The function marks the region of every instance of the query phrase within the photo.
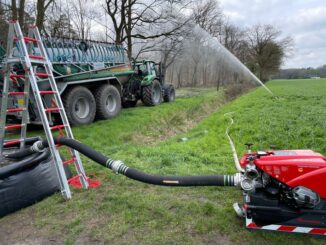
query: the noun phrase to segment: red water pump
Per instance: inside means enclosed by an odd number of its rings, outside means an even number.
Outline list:
[[[234,208],[239,216],[245,217],[247,229],[261,229],[286,232],[292,232],[305,233],[317,235],[326,235],[326,158],[322,155],[311,150],[283,150],[281,151],[273,151],[250,153],[245,154],[240,161],[240,165],[244,169],[239,178],[239,184],[244,194],[244,204],[240,206],[239,204],[234,204]]]

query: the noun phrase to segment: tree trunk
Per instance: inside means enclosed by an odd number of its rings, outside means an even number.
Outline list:
[[[128,56],[128,58],[131,59],[132,57],[132,47],[133,49],[131,33],[132,31],[132,5],[131,0],[128,0],[127,18],[127,26],[126,30],[127,40],[127,46],[128,52],[127,50]]]
[[[17,9],[16,0],[12,0],[11,3],[12,20],[14,20],[14,21],[18,19],[17,16]]]
[[[208,66],[207,61],[203,61],[206,62],[203,67],[203,86],[206,87],[208,82]]]
[[[19,3],[18,18],[19,23],[23,30],[24,28],[25,30],[24,25],[25,9],[25,0],[20,0]]]
[[[220,79],[218,76],[218,79],[216,81],[216,86],[218,92],[220,88]]]
[[[177,72],[177,88],[180,88],[182,85],[182,67],[181,65]]]
[[[196,79],[196,75],[198,66],[198,63],[196,64],[195,65],[192,77],[192,86],[195,87],[197,83]]]
[[[175,67],[173,66],[175,66],[173,62],[173,65],[171,69],[170,80],[171,83],[174,84],[174,75]]]
[[[43,25],[45,14],[45,0],[38,0],[37,3],[37,12],[36,25],[40,31],[43,29]]]
[[[168,57],[165,53],[164,56],[163,60],[161,64],[162,64],[161,76],[164,78],[166,77],[167,67],[168,67],[167,63],[168,61],[167,59]]]
[[[128,58],[131,59],[132,57],[132,51],[133,53],[132,47],[133,49],[132,45],[133,47],[132,42],[132,37],[131,39],[130,35],[128,35],[127,42],[127,50]]]

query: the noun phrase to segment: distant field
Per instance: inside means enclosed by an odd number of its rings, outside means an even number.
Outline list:
[[[75,137],[82,142],[115,159],[121,159],[129,165],[151,173],[186,175],[228,173],[235,173],[229,145],[224,133],[229,121],[223,115],[228,112],[232,112],[235,123],[231,130],[239,155],[245,152],[244,143],[250,142],[254,143],[254,149],[268,149],[271,144],[285,149],[310,148],[326,155],[326,79],[319,80],[300,80],[272,81],[267,84],[278,98],[273,98],[264,89],[259,88],[237,99],[222,106],[224,96],[213,89],[200,91],[193,97],[187,96],[192,90],[181,91],[182,98],[171,104],[164,104],[155,108],[141,107],[123,110],[122,114],[113,120],[99,121],[89,126],[74,128]],[[0,238],[10,244],[16,241],[33,244],[37,243],[94,244],[102,243],[113,244],[325,244],[326,240],[302,235],[289,235],[264,232],[249,232],[244,227],[244,221],[236,216],[232,207],[233,202],[242,202],[241,192],[234,188],[199,187],[195,188],[173,188],[152,186],[129,180],[122,176],[113,174],[83,157],[87,173],[95,174],[103,183],[99,189],[85,190],[75,190],[73,200],[64,203],[59,193],[31,207],[0,219]],[[181,142],[180,137],[190,137],[189,141]]]

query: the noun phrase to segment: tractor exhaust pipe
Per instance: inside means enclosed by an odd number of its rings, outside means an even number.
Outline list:
[[[240,174],[232,175],[220,175],[198,176],[168,176],[156,175],[148,174],[127,166],[121,161],[116,161],[109,158],[91,148],[86,145],[79,142],[75,140],[63,137],[56,137],[54,140],[56,144],[65,145],[76,150],[87,157],[104,167],[111,169],[113,172],[117,173],[122,174],[131,179],[150,184],[164,186],[238,186],[240,179]],[[37,141],[32,146],[24,149],[24,150],[9,154],[6,155],[6,157],[11,158],[18,158],[25,157],[33,153],[42,151],[48,147],[48,142],[45,140],[41,141]]]

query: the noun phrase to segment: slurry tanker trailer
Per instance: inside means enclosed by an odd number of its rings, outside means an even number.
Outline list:
[[[119,113],[122,107],[134,107],[140,99],[147,106],[155,106],[159,104],[163,101],[170,102],[175,99],[175,90],[172,84],[166,84],[164,81],[164,74],[162,65],[151,60],[131,61],[127,57],[125,49],[120,45],[102,42],[56,38],[43,38],[43,43],[48,57],[52,64],[54,76],[69,120],[71,125],[80,125],[92,123],[96,119],[106,119],[114,117]],[[41,123],[40,119],[33,96],[30,97],[29,112],[30,122],[36,124]],[[42,89],[46,90],[48,85],[47,78],[40,77],[38,82]],[[24,70],[21,65],[17,65],[12,71],[14,75],[24,74]],[[15,107],[19,108],[22,103],[19,99],[14,98],[8,103]],[[18,92],[23,86],[23,81],[18,77],[14,86]],[[53,105],[54,101],[51,100],[51,96],[43,96],[49,108]],[[5,51],[0,45],[0,63],[5,60]],[[12,112],[8,116],[19,119],[22,113],[16,112]],[[49,115],[52,120],[56,120],[56,112]],[[35,55],[39,53],[37,47],[32,47]],[[0,73],[0,88],[2,84],[2,76]],[[17,58],[19,58],[19,51],[17,46]],[[42,72],[41,68],[35,72]],[[42,82],[45,86],[42,88]]]

